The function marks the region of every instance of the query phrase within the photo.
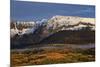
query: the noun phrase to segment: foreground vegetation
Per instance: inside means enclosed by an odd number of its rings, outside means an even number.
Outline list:
[[[32,50],[20,51],[12,51],[11,54],[11,66],[15,66],[30,65],[34,65],[47,64],[51,64],[64,63],[83,62],[95,61],[95,49],[94,48],[88,49],[67,49],[69,48],[63,49],[54,49],[56,48],[50,49],[45,49],[47,48],[43,49],[36,49]]]

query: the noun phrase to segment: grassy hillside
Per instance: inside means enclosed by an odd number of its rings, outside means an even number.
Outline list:
[[[95,49],[94,48],[83,50],[85,49],[70,49],[72,48],[68,49],[69,48],[65,49],[41,49],[41,51],[39,50],[22,51],[21,53],[21,51],[19,52],[16,51],[12,52],[11,57],[11,65],[14,66],[30,65],[36,65],[47,64],[51,64],[66,63],[71,63],[82,62],[86,62],[95,61]]]

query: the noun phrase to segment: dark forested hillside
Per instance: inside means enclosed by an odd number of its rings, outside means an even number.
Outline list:
[[[95,42],[95,31],[81,30],[74,31],[76,30],[73,31],[69,30],[63,30],[65,31],[60,31],[46,38],[39,43],[42,44],[55,44],[53,43],[60,44],[58,43],[67,44],[80,44],[93,43]]]

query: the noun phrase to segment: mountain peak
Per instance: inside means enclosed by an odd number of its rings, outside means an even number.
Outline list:
[[[55,23],[59,25],[63,25],[61,24],[66,25],[74,25],[80,22],[80,17],[74,16],[76,17],[72,16],[63,16],[58,15],[54,16],[48,21],[50,25],[52,22],[52,24],[56,24]]]
[[[68,29],[73,30],[77,30],[82,28],[83,27],[87,27],[89,25],[93,27],[93,30],[95,25],[94,22],[95,24],[95,19],[93,18],[86,18],[75,16],[65,16],[55,15],[57,16],[53,16],[50,20],[49,18],[47,25],[47,29],[59,31],[60,30],[70,30]]]

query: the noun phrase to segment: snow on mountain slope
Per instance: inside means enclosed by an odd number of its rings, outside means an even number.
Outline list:
[[[48,22],[51,24],[52,23],[52,24],[55,24],[55,23],[59,25],[74,25],[80,22],[80,17],[74,17],[74,16],[54,16]],[[52,22],[50,23],[50,22]]]
[[[88,23],[95,24],[95,18],[79,18],[81,19],[81,23],[82,22]]]
[[[11,28],[11,37],[12,37],[17,34],[20,35],[34,33],[34,32],[37,28],[39,32],[40,29],[41,33],[40,31],[41,34],[40,35],[44,37],[45,36],[47,36],[53,33],[63,30],[77,30],[87,27],[91,27],[91,30],[95,30],[95,19],[93,18],[86,18],[75,16],[63,16],[58,15],[54,16],[52,18],[48,19],[42,19],[41,21],[33,22],[35,21],[25,22],[21,22],[17,21],[13,28],[12,30]],[[40,28],[39,27],[41,27],[41,31]]]
[[[47,29],[58,30],[56,29],[65,30],[75,30],[83,28],[81,27],[85,27],[89,26],[93,28],[94,30],[95,28],[95,19],[93,18],[85,18],[74,16],[60,16],[56,15],[58,16],[53,16],[52,18],[48,20],[47,27]]]
[[[13,26],[10,31],[10,33],[11,37],[15,36],[17,34],[18,35],[29,34],[34,32],[37,27],[36,23],[34,22],[21,22],[17,21],[17,22],[10,23],[14,25]]]

